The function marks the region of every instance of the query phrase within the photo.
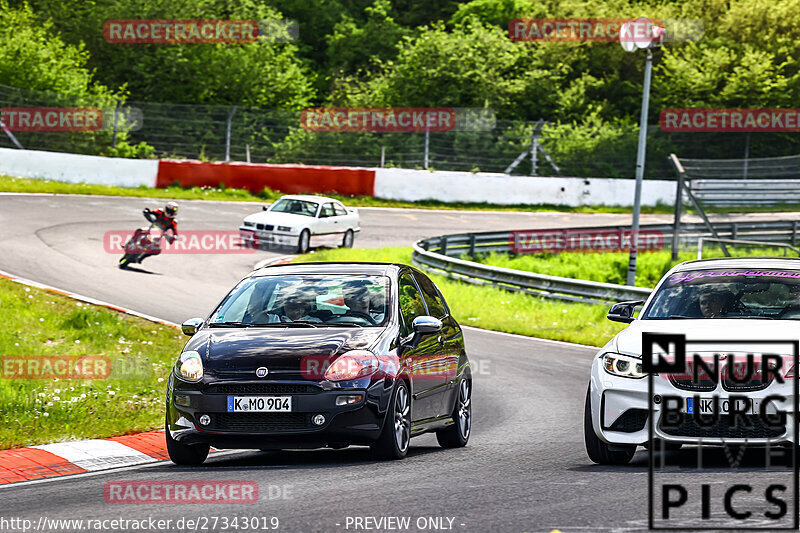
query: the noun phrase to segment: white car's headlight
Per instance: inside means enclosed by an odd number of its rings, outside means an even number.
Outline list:
[[[607,353],[602,356],[603,368],[610,374],[617,376],[638,379],[645,376],[642,370],[642,359],[615,353]]]
[[[203,376],[203,366],[200,354],[196,351],[186,351],[181,354],[175,366],[175,369],[178,376],[187,381],[196,382],[201,380]]]
[[[292,228],[287,226],[277,226],[277,230],[279,231],[286,232],[291,232]]]

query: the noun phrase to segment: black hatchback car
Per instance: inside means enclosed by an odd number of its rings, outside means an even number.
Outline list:
[[[313,263],[267,267],[255,271],[238,283],[207,319],[191,319],[183,324],[183,332],[192,337],[180,354],[167,384],[166,437],[171,461],[181,465],[202,464],[211,448],[290,449],[368,445],[378,458],[399,459],[407,455],[410,437],[433,431],[442,447],[465,447],[470,435],[472,379],[462,332],[436,285],[420,271],[406,265],[378,263]]]

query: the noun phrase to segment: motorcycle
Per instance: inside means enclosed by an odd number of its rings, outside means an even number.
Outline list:
[[[171,244],[176,237],[169,235],[157,234],[153,237],[152,230],[158,226],[152,222],[149,227],[143,227],[136,229],[134,233],[124,246],[124,255],[119,261],[119,268],[126,269],[131,264],[136,263],[140,263],[147,257],[153,255],[158,255],[161,251],[161,238],[165,237]]]

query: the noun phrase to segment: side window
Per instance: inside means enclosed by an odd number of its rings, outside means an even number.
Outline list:
[[[416,286],[410,273],[406,272],[400,276],[398,285],[399,289],[399,306],[401,315],[403,320],[402,335],[407,336],[413,332],[412,325],[414,318],[428,314],[427,313],[422,296]]]
[[[449,313],[445,302],[438,289],[429,278],[419,273],[415,273],[414,275],[421,289],[430,314],[430,315],[440,319],[444,317]]]
[[[321,213],[320,218],[327,217],[331,217],[335,216],[335,213],[334,208],[332,203],[327,203],[323,205]]]
[[[336,216],[343,216],[347,215],[347,211],[344,208],[344,207],[338,204],[334,204],[333,203]]]

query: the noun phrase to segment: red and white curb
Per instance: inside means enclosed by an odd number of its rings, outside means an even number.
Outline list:
[[[17,449],[0,450],[0,485],[51,477],[78,474],[121,467],[139,465],[168,459],[164,430],[141,433],[110,438],[56,443]],[[76,300],[103,307],[172,327],[179,327],[177,324],[105,302],[16,276],[0,270],[0,277],[25,285],[66,296]]]
[[[0,450],[0,485],[24,481],[28,481],[50,477],[78,474],[128,466],[139,465],[168,459],[164,431],[152,431],[143,433],[110,438],[56,443],[11,450]]]

